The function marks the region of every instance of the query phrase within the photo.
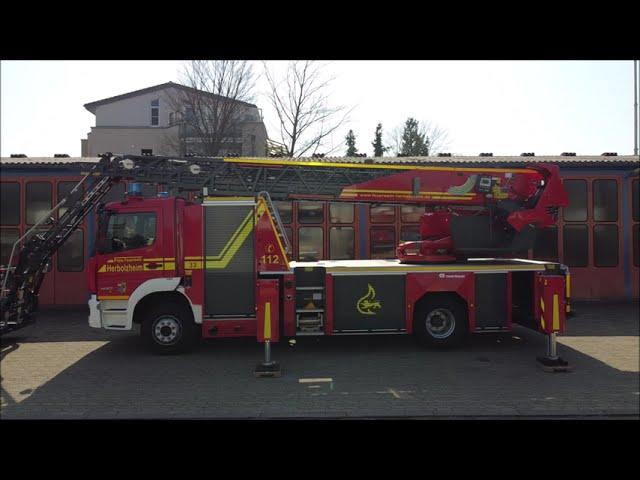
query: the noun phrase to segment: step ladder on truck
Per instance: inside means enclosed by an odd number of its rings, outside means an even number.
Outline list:
[[[327,161],[248,158],[166,157],[107,154],[103,155],[77,186],[86,183],[90,186],[57,222],[51,215],[66,199],[52,210],[48,228],[25,241],[3,276],[0,329],[5,332],[26,325],[35,318],[38,291],[52,256],[87,214],[95,208],[98,219],[96,250],[87,267],[91,327],[130,331],[138,323],[148,347],[159,353],[175,353],[186,350],[199,338],[254,336],[265,345],[265,359],[255,374],[276,376],[280,367],[270,359],[271,342],[303,335],[412,334],[433,347],[455,345],[465,334],[509,330],[517,323],[544,333],[549,339],[547,356],[540,360],[544,368],[558,370],[568,367],[557,355],[556,335],[563,332],[565,316],[569,309],[568,268],[557,263],[508,258],[531,247],[537,230],[555,223],[558,209],[568,203],[555,165],[530,165],[514,168],[432,166],[420,161],[403,163],[342,160]],[[426,206],[420,225],[421,241],[400,243],[395,260],[362,260],[290,262],[288,240],[273,201],[306,197],[371,203],[412,203]],[[145,200],[135,188],[136,182],[162,184],[173,189],[201,193],[195,202],[165,195]],[[125,200],[104,205],[100,201],[114,184],[126,178],[133,187]]]

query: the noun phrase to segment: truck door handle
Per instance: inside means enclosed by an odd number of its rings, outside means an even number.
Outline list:
[[[162,265],[161,263],[149,263],[148,265],[147,263],[147,268],[150,269],[156,269],[163,266]]]

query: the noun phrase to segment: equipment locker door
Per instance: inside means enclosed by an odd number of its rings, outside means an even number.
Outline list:
[[[254,200],[222,200],[205,202],[204,207],[205,294],[205,315],[217,317],[255,317],[255,259],[254,244],[255,204]]]

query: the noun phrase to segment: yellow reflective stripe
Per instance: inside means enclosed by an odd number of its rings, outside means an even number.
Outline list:
[[[423,198],[427,200],[474,200],[470,197],[438,196],[438,197],[431,195],[417,195],[401,194],[397,194],[404,197]],[[359,195],[356,193],[342,193],[339,197],[346,198],[356,197]],[[387,194],[381,194],[384,195],[389,195]]]
[[[553,314],[552,325],[553,331],[559,331],[560,329],[559,318],[559,304],[558,295],[554,293],[553,298]]]
[[[226,251],[221,259],[215,260],[206,259],[205,265],[206,269],[222,269],[226,268],[241,246],[247,238],[253,229],[253,223],[250,221],[244,221],[244,227],[239,232],[236,238]],[[254,215],[252,211],[250,215]]]
[[[264,314],[264,339],[267,340],[271,339],[271,321],[270,306],[270,302],[266,302],[264,306],[265,309]]]
[[[369,193],[392,193],[412,195],[414,193],[410,190],[393,190],[371,189],[345,188],[342,192]],[[439,192],[421,191],[417,193],[420,195],[429,195],[462,196],[474,196],[474,193],[467,193],[455,194],[447,192]]]
[[[409,165],[381,164],[346,163],[332,162],[302,161],[286,161],[252,157],[240,158],[235,157],[233,158],[224,158],[224,162],[229,163],[262,164],[267,165],[321,167],[372,169],[403,170],[416,170],[458,172],[456,171],[470,172],[485,172],[508,173],[537,173],[537,170],[522,168],[507,168],[453,167],[444,167]]]
[[[121,296],[98,296],[97,299],[100,300],[128,300],[129,296],[123,295],[119,295]]]
[[[195,261],[193,260],[185,261],[184,265],[184,269],[187,270],[198,269],[202,269],[203,267],[203,262],[202,258],[199,260]]]
[[[253,197],[244,197],[236,196],[222,197],[216,196],[218,197],[212,197],[208,196],[203,198],[203,200],[209,202],[213,202],[218,201],[222,202],[227,201],[253,201],[256,199]]]
[[[253,226],[250,221],[254,211],[250,211],[228,241],[227,243],[219,254],[214,256],[207,256],[206,259],[209,260],[219,260],[225,256],[227,252],[227,250],[231,248],[239,235],[246,230],[248,224],[252,230]]]
[[[541,325],[543,329],[546,329],[544,318],[545,317],[541,315]]]
[[[265,200],[261,198],[258,207],[258,216],[259,216],[266,211],[269,220],[271,224],[274,235],[280,248],[280,250],[284,257],[284,260],[287,270],[290,270],[289,263],[286,252],[280,240],[280,238],[277,234],[277,230],[275,224],[271,215],[268,209],[267,209]]]
[[[256,211],[256,221],[267,209],[266,204],[264,199],[260,198]]]

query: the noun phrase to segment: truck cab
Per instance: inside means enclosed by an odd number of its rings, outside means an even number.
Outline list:
[[[92,327],[116,330],[131,330],[135,323],[143,323],[142,314],[145,306],[163,297],[163,301],[172,300],[186,308],[190,303],[184,292],[183,234],[182,229],[185,211],[198,206],[181,198],[165,197],[146,199],[139,195],[130,194],[125,201],[108,203],[98,212],[98,229],[94,253],[90,260],[87,272],[87,282],[91,296],[89,301],[90,311],[89,323]]]

